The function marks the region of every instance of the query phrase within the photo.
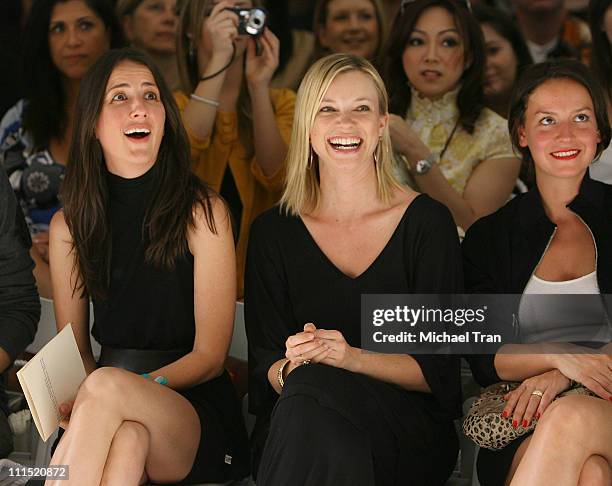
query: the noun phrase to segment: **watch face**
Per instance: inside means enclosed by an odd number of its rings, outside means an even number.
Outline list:
[[[416,164],[416,170],[417,174],[423,174],[427,172],[431,167],[431,163],[427,160],[419,160]]]

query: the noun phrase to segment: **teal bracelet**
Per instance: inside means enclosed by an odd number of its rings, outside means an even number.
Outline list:
[[[160,384],[161,385],[167,385],[168,383],[168,381],[166,377],[162,376],[158,376],[153,380],[156,382]]]
[[[168,380],[166,377],[159,375],[161,376],[157,376],[153,381],[161,385],[166,385],[168,384]],[[151,379],[151,377],[149,373],[143,373],[140,375],[146,379]]]

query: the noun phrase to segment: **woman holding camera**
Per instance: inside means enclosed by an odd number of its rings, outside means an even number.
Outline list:
[[[178,51],[179,71],[183,91],[176,96],[191,143],[194,172],[224,197],[232,212],[236,239],[238,294],[242,296],[244,263],[249,228],[253,218],[279,200],[284,174],[283,165],[292,126],[295,95],[292,91],[269,89],[270,82],[278,65],[279,43],[275,35],[264,26],[259,36],[242,34],[239,27],[243,21],[234,9],[258,7],[258,2],[224,0],[215,4],[212,0],[186,0],[180,12]]]
[[[73,131],[74,105],[81,80],[91,65],[108,49],[122,45],[121,31],[108,1],[102,0],[37,0],[32,6],[25,29],[23,63],[23,85],[25,97],[17,102],[3,117],[0,123],[0,167],[6,171],[25,215],[34,242],[30,254],[35,263],[34,273],[40,295],[47,298],[53,298],[51,286],[48,257],[49,225],[53,215],[61,205],[58,197],[59,187],[64,175],[69,145]]]

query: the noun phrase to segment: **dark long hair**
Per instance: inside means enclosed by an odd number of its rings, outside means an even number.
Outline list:
[[[612,79],[611,75],[612,69],[612,51],[610,43],[606,33],[602,29],[602,24],[606,11],[612,4],[612,0],[591,0],[589,4],[588,18],[592,37],[591,58],[591,67],[596,77],[607,95],[608,101],[612,101]]]
[[[498,34],[509,42],[513,50],[517,60],[517,79],[526,66],[533,64],[532,58],[526,43],[518,27],[509,16],[502,11],[494,8],[482,5],[479,5],[473,8],[473,14],[476,20],[481,24],[487,24]]]
[[[605,98],[602,88],[587,67],[579,61],[566,59],[545,62],[529,66],[523,73],[514,89],[509,111],[508,125],[511,141],[515,150],[520,153],[523,159],[530,167],[534,164],[529,147],[521,147],[519,143],[519,128],[525,124],[525,116],[530,96],[537,88],[549,80],[558,79],[566,79],[574,81],[581,85],[588,91],[593,103],[595,117],[601,140],[597,145],[594,161],[598,159],[601,154],[609,145],[611,138],[611,127],[608,118]]]
[[[61,74],[52,61],[49,46],[49,27],[52,10],[56,4],[66,0],[35,0],[30,10],[25,29],[22,73],[25,97],[28,102],[24,112],[23,127],[32,135],[35,149],[39,149],[47,145],[50,139],[61,137],[66,129],[67,117],[65,110],[66,93],[64,91],[61,79]],[[84,0],[87,5],[103,22],[110,35],[111,47],[118,47],[122,45],[123,39],[120,27],[109,0]]]
[[[461,78],[461,86],[456,101],[459,112],[459,123],[469,134],[473,133],[476,121],[485,105],[483,90],[485,66],[484,39],[479,25],[471,15],[466,7],[453,0],[419,0],[406,4],[403,13],[398,14],[393,25],[387,49],[387,60],[384,71],[386,83],[390,98],[390,112],[404,117],[411,102],[411,90],[403,67],[402,56],[418,20],[427,9],[437,6],[446,9],[453,17],[463,41],[465,59],[470,61]]]
[[[116,66],[123,61],[130,61],[146,66],[151,72],[159,89],[165,112],[164,132],[154,169],[154,192],[144,220],[143,235],[148,243],[144,257],[159,268],[172,269],[177,259],[188,252],[187,236],[189,228],[195,228],[194,207],[200,205],[211,232],[216,233],[209,190],[191,171],[191,162],[189,142],[173,97],[156,65],[146,54],[131,48],[109,50],[92,66],[82,81],[77,101],[73,137],[69,153],[69,159],[61,192],[65,218],[73,240],[74,264],[82,282],[73,291],[81,290],[83,295],[99,298],[105,298],[109,283],[112,228],[109,224],[108,210],[109,196],[102,148],[95,135],[95,127],[100,113],[108,79]]]
[[[511,47],[517,62],[515,77],[514,81],[516,82],[525,68],[534,63],[526,43],[518,27],[509,16],[502,11],[494,8],[482,5],[477,5],[473,10],[473,14],[475,18],[481,26],[487,25],[493,29],[498,35],[507,40]],[[506,92],[490,94],[484,97],[488,107],[494,108],[494,104],[503,110],[502,116],[507,117],[508,104],[512,89],[510,88]]]

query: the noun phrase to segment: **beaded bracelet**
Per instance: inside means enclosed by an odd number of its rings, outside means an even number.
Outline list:
[[[290,361],[289,359],[285,359],[285,360],[280,366],[277,373],[277,381],[281,389],[284,387],[283,371],[286,366]]]

